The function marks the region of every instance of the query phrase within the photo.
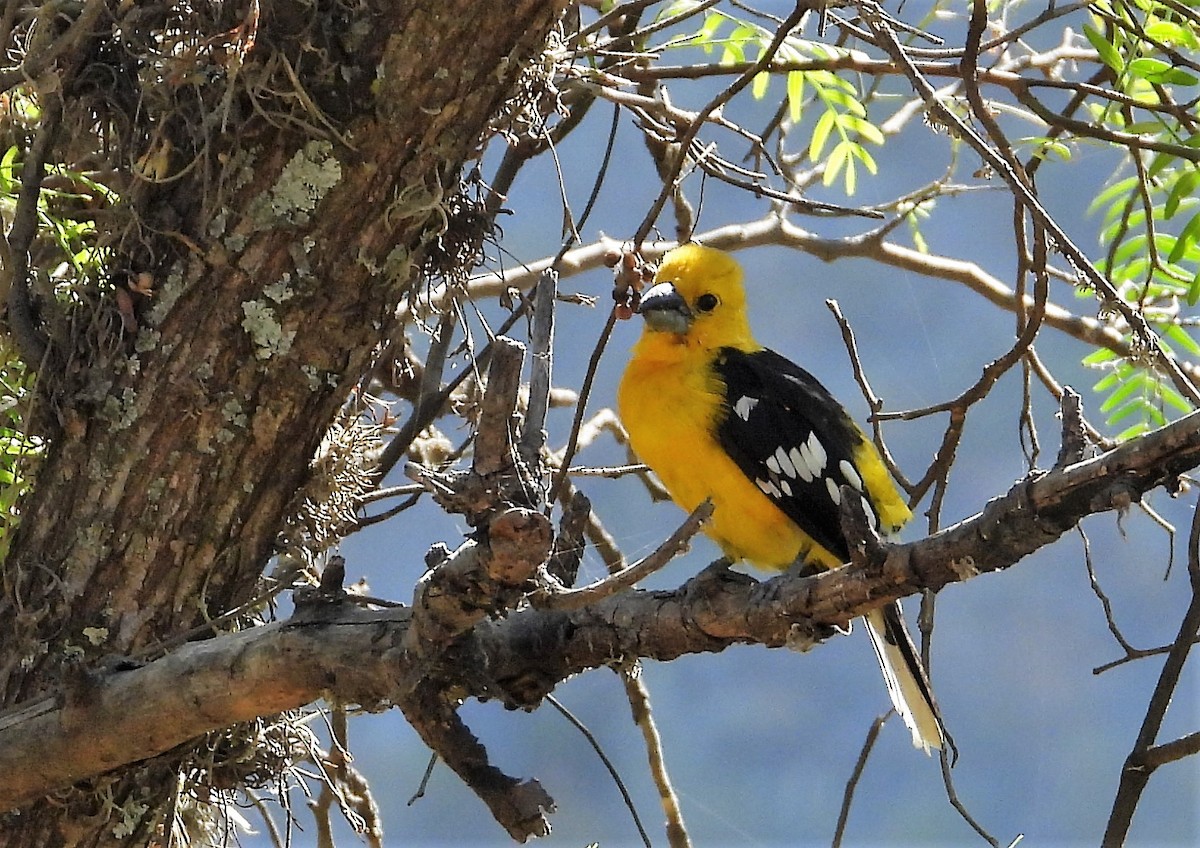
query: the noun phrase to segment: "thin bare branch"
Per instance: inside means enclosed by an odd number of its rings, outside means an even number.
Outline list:
[[[1154,757],[1155,743],[1187,658],[1200,630],[1200,508],[1194,513],[1188,548],[1188,571],[1192,597],[1181,622],[1177,636],[1169,649],[1134,745],[1124,765],[1102,843],[1105,848],[1118,848],[1125,845],[1130,826],[1144,790],[1157,766],[1174,758],[1174,754],[1186,755],[1193,746],[1191,741],[1182,744],[1168,743],[1172,758]]]
[[[554,696],[547,696],[546,700],[557,711],[585,738],[608,772],[622,797],[623,802],[629,811],[644,846],[651,848],[652,844],[624,781],[590,729]]]
[[[893,710],[876,717],[867,733],[854,767],[844,789],[842,801],[832,843],[832,848],[840,848],[843,841],[851,807],[857,787],[879,734],[888,718],[895,714]]]
[[[660,802],[665,818],[668,843],[672,848],[691,848],[692,843],[687,832],[680,805],[667,771],[661,738],[654,720],[647,689],[635,667],[624,669],[620,672],[635,724],[641,729],[653,781],[658,789]]]
[[[711,517],[713,509],[711,501],[706,500],[696,508],[672,535],[648,556],[594,584],[576,589],[549,592],[531,597],[532,604],[537,608],[564,610],[577,609],[594,603],[629,588],[662,568],[674,558],[687,549],[689,542]]]

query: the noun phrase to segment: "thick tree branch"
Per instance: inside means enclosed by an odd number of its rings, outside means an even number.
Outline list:
[[[1009,493],[990,502],[981,513],[928,539],[882,548],[882,559],[810,577],[787,574],[760,583],[733,573],[726,579],[703,574],[674,591],[629,591],[572,612],[525,607],[501,619],[480,621],[458,644],[456,678],[463,694],[501,696],[513,705],[533,705],[570,674],[638,656],[667,661],[685,653],[715,652],[737,642],[782,647],[801,635],[823,638],[830,626],[901,597],[1005,568],[1055,539],[1088,514],[1122,508],[1159,484],[1171,487],[1179,474],[1200,464],[1200,412],[1099,456],[1017,482]],[[336,604],[315,610],[306,606],[291,620],[191,644],[139,669],[92,674],[65,691],[0,714],[0,810],[18,806],[57,788],[167,750],[205,732],[258,716],[293,708],[331,694],[343,702],[382,707],[408,698],[420,660],[407,646],[411,613],[406,609],[372,611]]]

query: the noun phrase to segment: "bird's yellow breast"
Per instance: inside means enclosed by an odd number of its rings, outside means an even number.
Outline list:
[[[660,478],[677,505],[690,512],[707,498],[712,498],[715,513],[704,531],[732,559],[744,559],[764,568],[785,569],[803,553],[809,561],[829,568],[841,564],[838,558],[816,544],[753,484],[714,438],[722,414],[724,387],[711,367],[711,354],[680,337],[662,333],[648,333],[639,341],[618,389],[618,405],[634,451]]]

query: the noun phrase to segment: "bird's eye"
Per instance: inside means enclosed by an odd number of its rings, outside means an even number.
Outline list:
[[[719,303],[718,297],[710,293],[706,293],[698,298],[696,302],[696,308],[701,312],[711,312]]]

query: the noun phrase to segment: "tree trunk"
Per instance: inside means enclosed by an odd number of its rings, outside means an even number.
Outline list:
[[[109,233],[109,272],[152,281],[154,292],[123,336],[96,330],[106,322],[43,313],[49,343],[38,400],[55,429],[4,568],[0,611],[0,702],[6,709],[51,690],[67,701],[87,696],[87,668],[144,652],[252,599],[321,437],[388,330],[445,216],[443,198],[458,189],[459,172],[563,8],[562,0],[521,0],[498,7],[465,0],[360,4],[263,1],[246,9],[217,8],[185,19],[191,51],[161,48],[172,35],[170,8],[109,2],[93,31],[56,60],[63,119],[49,162],[96,143],[81,137],[108,113],[124,157],[159,180],[130,176],[120,221]],[[0,818],[5,844],[24,846],[142,844],[163,837],[185,751],[120,771]],[[111,295],[97,295],[88,317],[118,314]],[[136,55],[139,40],[157,46],[157,69]]]

